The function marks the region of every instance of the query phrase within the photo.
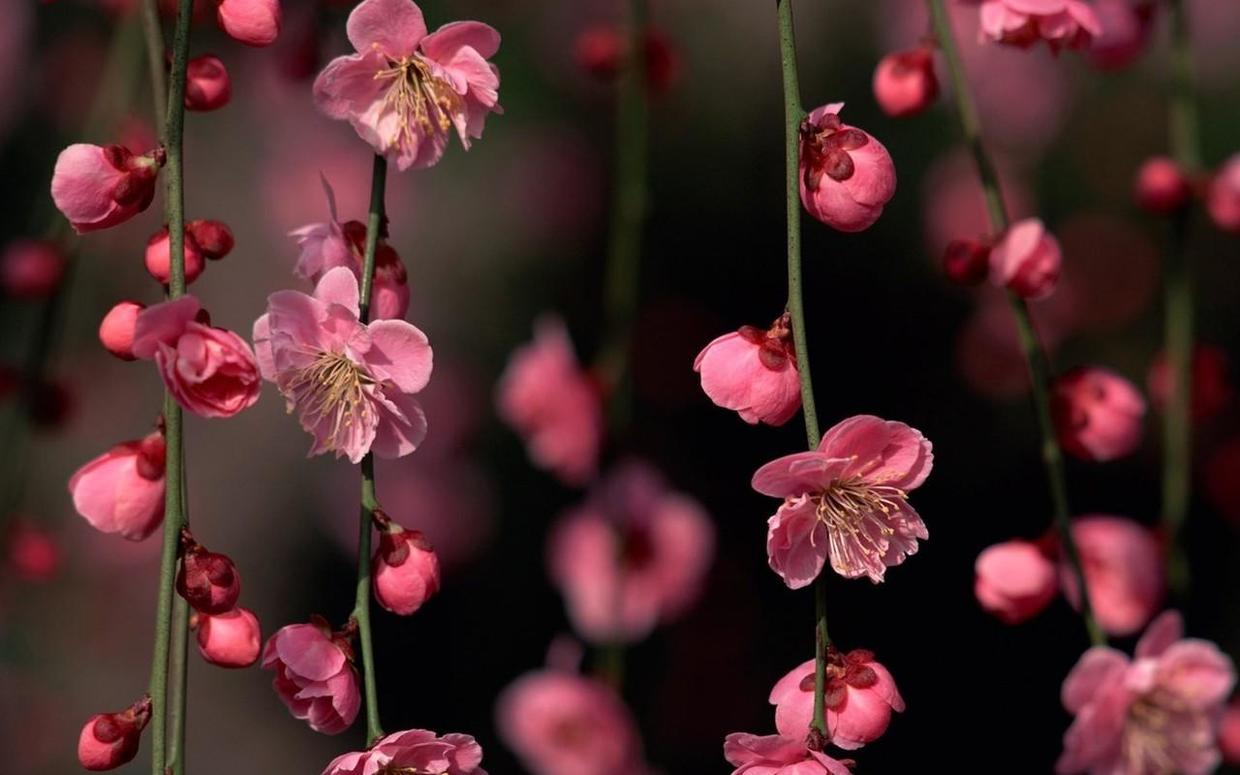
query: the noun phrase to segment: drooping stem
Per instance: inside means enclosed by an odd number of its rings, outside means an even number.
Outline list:
[[[173,746],[180,760],[184,758],[184,726],[181,722],[179,707],[170,707],[168,702],[169,656],[173,627],[173,599],[181,530],[186,521],[183,487],[183,442],[181,409],[170,392],[165,392],[164,408],[166,453],[164,530],[150,690],[152,701],[152,775],[167,775],[169,760],[167,733],[170,728],[179,736]],[[170,94],[167,102],[163,137],[166,147],[165,194],[165,218],[169,226],[171,270],[167,296],[174,299],[185,293],[184,238],[184,201],[182,157],[185,85],[192,0],[179,0],[175,32]],[[175,666],[178,672],[171,680],[182,686],[186,660],[178,660]],[[147,35],[163,33],[147,25]],[[156,43],[148,37],[148,47],[154,50]],[[152,88],[159,92],[162,85],[153,82]]]
[[[1041,437],[1041,454],[1050,492],[1055,523],[1064,556],[1072,570],[1079,592],[1081,614],[1091,642],[1096,645],[1105,644],[1105,638],[1094,617],[1081,561],[1072,533],[1063,454],[1057,438],[1050,408],[1049,389],[1052,372],[1046,351],[1036,332],[1026,302],[1009,291],[1007,295],[1017,326],[1020,344],[1028,369],[1036,418]],[[927,0],[937,41],[947,64],[965,141],[975,162],[985,197],[991,228],[996,235],[1008,229],[1009,220],[995,166],[983,142],[979,115],[973,99],[943,0]]]
[[[361,462],[362,483],[357,564],[357,578],[353,616],[356,622],[362,655],[363,688],[366,717],[368,744],[372,744],[383,735],[379,713],[370,617],[371,581],[371,550],[374,513],[379,507],[376,495],[373,453],[368,453]],[[364,324],[369,318],[378,240],[387,227],[384,200],[387,166],[384,157],[375,155],[373,165],[371,194],[365,242],[360,301],[360,319]]]
[[[1192,361],[1194,316],[1194,297],[1191,265],[1187,253],[1190,213],[1184,209],[1173,217],[1170,245],[1164,267],[1164,346],[1170,378],[1170,391],[1163,416],[1162,519],[1169,544],[1169,577],[1172,589],[1180,597],[1187,593],[1190,577],[1183,541],[1183,528],[1190,506]],[[1201,168],[1201,156],[1187,5],[1183,0],[1171,0],[1172,35],[1172,90],[1169,114],[1172,156],[1190,177]]]
[[[785,142],[788,294],[787,307],[791,319],[807,441],[809,449],[818,447],[820,432],[815,405],[806,335],[802,281],[801,230],[801,206],[799,194],[799,156],[800,128],[805,115],[801,102],[798,73],[796,45],[791,0],[777,0],[777,9],[785,117]],[[827,656],[830,642],[827,625],[827,573],[820,573],[814,584],[815,604],[815,668],[814,713],[810,734],[811,742],[819,748],[829,738],[824,718]]]

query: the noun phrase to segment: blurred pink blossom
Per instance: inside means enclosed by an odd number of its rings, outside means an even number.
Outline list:
[[[1033,218],[1019,221],[1011,225],[990,252],[990,279],[995,286],[1004,287],[1023,298],[1036,300],[1046,298],[1053,293],[1061,273],[1062,261],[1062,251],[1058,241],[1045,227],[1039,219]]]
[[[1099,624],[1108,634],[1121,637],[1133,634],[1141,629],[1159,609],[1166,595],[1166,575],[1165,562],[1159,541],[1150,530],[1127,518],[1107,515],[1086,515],[1072,519],[1072,534],[1080,556],[1093,612]],[[1079,600],[1075,575],[1064,560],[1060,562],[1060,581],[1066,598],[1076,607]]]
[[[5,543],[6,567],[20,580],[33,583],[47,582],[55,576],[61,563],[61,549],[55,535],[27,519],[17,519],[9,526]]]
[[[1097,67],[1108,70],[1122,69],[1130,65],[1144,53],[1148,46],[1159,6],[1151,0],[1093,0],[1093,8],[1098,19],[1101,30],[1093,39],[1088,49],[1088,57]]]
[[[1059,593],[1058,572],[1055,564],[1037,544],[1021,540],[1011,540],[988,547],[980,553],[975,563],[975,595],[983,608],[1007,624],[1018,624],[1031,618],[1042,612]]]
[[[922,112],[935,102],[939,93],[939,84],[935,73],[934,54],[932,48],[918,47],[888,54],[881,59],[872,78],[872,88],[876,101],[886,114],[893,117],[908,117]]]
[[[1051,385],[1051,412],[1060,443],[1066,452],[1084,460],[1105,462],[1129,455],[1140,446],[1147,404],[1138,389],[1127,379],[1107,369],[1098,367],[1078,367],[1055,377]]]
[[[1189,404],[1192,421],[1199,423],[1208,421],[1224,410],[1233,397],[1227,353],[1222,348],[1208,344],[1196,344],[1192,351],[1190,367],[1191,395]],[[1146,382],[1151,401],[1158,411],[1165,411],[1171,394],[1174,378],[1165,353],[1159,353],[1149,368]]]
[[[58,287],[64,275],[66,259],[54,243],[40,240],[19,239],[8,244],[0,257],[0,290],[10,297],[29,299],[43,298],[52,294]]]
[[[1237,153],[1223,163],[1209,184],[1206,203],[1209,214],[1217,226],[1224,231],[1240,234],[1240,153]]]
[[[1101,25],[1091,5],[1081,0],[962,0],[974,4],[980,2],[980,25],[983,38],[1024,49],[1044,40],[1054,52],[1062,48],[1086,49],[1094,37],[1102,33]]]

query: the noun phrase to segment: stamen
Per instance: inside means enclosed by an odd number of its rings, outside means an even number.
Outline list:
[[[816,516],[827,528],[830,555],[839,563],[850,571],[860,570],[864,564],[861,557],[855,556],[858,551],[866,558],[881,556],[886,550],[885,539],[895,533],[887,519],[904,510],[908,494],[899,488],[868,482],[855,478],[834,482],[824,491],[811,497],[817,505]]]
[[[385,96],[385,102],[397,115],[399,128],[393,144],[415,145],[419,135],[445,134],[453,127],[452,116],[463,110],[463,100],[449,83],[432,75],[429,65],[415,55],[397,60],[388,60],[388,67],[377,72],[374,79],[392,81]]]
[[[330,441],[329,448],[338,449],[343,446],[343,438],[358,419],[365,421],[372,409],[364,393],[364,386],[374,384],[374,380],[343,353],[319,352],[311,363],[293,373],[284,389],[301,397],[296,403],[303,421],[317,422],[330,418],[331,426],[326,436]]]

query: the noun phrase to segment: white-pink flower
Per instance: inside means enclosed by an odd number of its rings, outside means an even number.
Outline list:
[[[388,459],[411,454],[426,436],[426,419],[415,395],[425,387],[432,373],[432,349],[423,331],[402,320],[380,320],[364,324],[359,320],[359,289],[357,279],[348,268],[338,267],[324,273],[312,296],[288,289],[269,295],[267,312],[254,325],[255,348],[263,377],[277,384],[291,411],[296,411],[302,427],[316,438],[309,455],[333,452],[357,464],[369,452]]]
[[[348,120],[360,137],[401,170],[433,166],[442,157],[453,129],[467,150],[471,139],[481,137],[487,114],[503,112],[498,104],[499,70],[487,60],[498,52],[501,36],[488,25],[471,21],[449,23],[429,35],[420,8],[410,0],[364,0],[349,14],[347,34],[357,53],[336,58],[320,73],[313,86],[317,107],[332,118]]]

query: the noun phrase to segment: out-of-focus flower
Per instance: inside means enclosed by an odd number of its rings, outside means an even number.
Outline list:
[[[837,760],[822,752],[809,749],[803,735],[788,737],[777,735],[759,736],[747,733],[731,733],[725,738],[724,755],[727,761],[736,768],[731,775],[850,775],[851,760]]]
[[[1223,759],[1226,763],[1233,765],[1240,764],[1240,700],[1233,700],[1227,707],[1219,724],[1218,741]]]
[[[441,737],[428,730],[414,729],[394,733],[382,738],[365,751],[348,753],[338,757],[328,764],[322,775],[376,775],[380,773],[439,773],[443,775],[487,775],[481,766],[483,755],[481,747],[472,736],[456,733],[445,734]]]
[[[151,717],[151,699],[146,695],[126,710],[114,713],[97,714],[88,719],[80,733],[77,752],[79,762],[83,768],[92,771],[103,771],[116,768],[132,760],[138,752],[141,734]]]
[[[580,485],[588,481],[596,471],[603,427],[602,407],[595,385],[579,366],[565,327],[559,318],[542,317],[536,324],[534,340],[513,352],[498,385],[496,401],[500,416],[524,438],[532,461],[538,466],[554,473],[567,484]]]
[[[60,565],[60,548],[54,536],[49,532],[40,528],[28,520],[17,520],[9,529],[6,543],[7,567],[16,577],[26,582],[39,583],[48,581],[54,577]]]
[[[453,22],[428,35],[420,8],[410,0],[365,0],[351,12],[347,25],[348,38],[358,53],[336,58],[318,76],[313,87],[316,104],[327,116],[349,121],[360,137],[401,170],[433,166],[443,155],[453,128],[467,150],[471,139],[480,138],[487,114],[502,112],[498,103],[499,69],[487,61],[498,52],[501,37],[493,28],[479,22]]]
[[[1064,736],[1064,750],[1055,767],[1059,775],[1118,773],[1145,773],[1203,775],[1213,771],[1221,761],[1216,726],[1237,676],[1232,661],[1207,640],[1184,639],[1181,615],[1172,610],[1152,622],[1136,646],[1134,658],[1109,647],[1095,646],[1085,653],[1063,682],[1062,704],[1076,717]]]
[[[903,712],[905,704],[888,670],[875,660],[872,652],[858,649],[845,653],[831,647],[828,654],[827,679],[824,695],[825,722],[829,743],[845,750],[855,750],[881,737],[889,725],[893,712]],[[815,660],[811,659],[796,667],[777,682],[770,693],[769,702],[776,705],[776,727],[780,735],[794,739],[803,739],[808,735],[814,713]]]
[[[983,40],[988,39],[1008,45],[1026,48],[1044,40],[1054,52],[1062,48],[1077,49],[1087,48],[1094,37],[1102,34],[1102,27],[1092,7],[1081,0],[962,0],[972,4],[980,3],[980,29]]]
[[[933,52],[925,46],[889,54],[881,59],[873,75],[872,86],[876,101],[886,114],[893,117],[906,117],[918,114],[934,103],[939,93],[939,84],[935,73]]]
[[[929,252],[931,256],[941,255],[952,241],[960,239],[976,240],[980,238],[989,244],[990,225],[985,195],[973,162],[966,152],[958,149],[942,156],[929,167],[922,184],[922,209]],[[995,159],[1005,207],[1015,220],[1029,215],[1032,208],[1032,196],[1017,169],[1000,154]]]
[[[864,131],[842,123],[838,114],[845,104],[833,103],[815,109],[803,120],[800,131],[800,165],[799,184],[802,203],[810,214],[827,225],[845,232],[858,232],[866,229],[876,221],[895,192],[896,176],[893,162],[885,147],[876,139]]]
[[[1046,230],[1042,222],[1037,219],[1026,219],[1013,224],[990,251],[990,280],[996,286],[1005,287],[1024,299],[1042,299],[1053,293],[1062,269],[1062,252],[1058,240]]]
[[[164,514],[164,495],[165,445],[162,433],[155,432],[140,440],[123,442],[79,468],[70,479],[68,486],[76,511],[96,529],[105,533],[118,533],[129,540],[142,541],[161,524]]]
[[[231,83],[229,74],[224,64],[219,58],[212,55],[202,55],[188,60],[187,67],[184,104],[188,111],[212,111],[225,106],[231,98]]]
[[[438,556],[420,531],[407,530],[387,519],[388,524],[381,529],[379,543],[374,552],[372,560],[372,584],[375,597],[382,607],[399,615],[411,615],[440,589],[440,569]]]
[[[1213,505],[1226,517],[1235,523],[1240,524],[1240,438],[1232,438],[1224,441],[1211,451],[1204,467],[1205,491]]]
[[[1190,182],[1179,164],[1169,157],[1157,156],[1146,160],[1139,169],[1136,177],[1134,189],[1134,198],[1139,207],[1151,213],[1159,215],[1168,215],[1181,209],[1189,200],[1192,194]]]
[[[118,358],[128,361],[137,359],[132,350],[137,317],[145,309],[145,305],[138,302],[126,300],[118,303],[105,315],[101,322],[98,333],[100,341],[106,350]]]
[[[694,362],[694,370],[700,373],[703,390],[717,406],[736,411],[745,422],[752,424],[762,422],[775,426],[783,425],[795,415],[801,404],[800,385],[789,315],[785,313],[766,330],[746,325],[734,332],[716,338],[701,351]]]
[[[1191,362],[1191,386],[1190,413],[1193,421],[1199,423],[1207,421],[1223,410],[1231,400],[1233,393],[1230,381],[1227,353],[1221,348],[1207,344],[1199,344],[1193,347]],[[1151,365],[1147,378],[1147,387],[1152,402],[1157,410],[1164,411],[1170,399],[1174,377],[1165,353],[1160,353]]]
[[[496,703],[496,722],[501,738],[517,755],[527,769],[540,775],[627,775],[644,772],[641,744],[636,725],[628,709],[610,688],[596,680],[557,670],[526,673],[502,691]]]
[[[214,615],[222,614],[234,608],[240,596],[241,586],[240,574],[232,560],[225,555],[209,551],[191,538],[187,532],[182,532],[182,560],[175,581],[177,592],[199,613]]]
[[[943,266],[945,275],[953,282],[966,287],[979,284],[987,278],[990,272],[990,246],[980,241],[971,239],[957,239],[949,243],[943,255]]]
[[[1034,543],[1021,540],[1011,540],[989,547],[980,553],[975,563],[975,595],[983,608],[1007,624],[1018,624],[1042,612],[1056,596],[1059,590],[1058,575],[1055,563]]]
[[[235,239],[230,228],[224,222],[207,219],[196,219],[188,222],[185,226],[185,231],[188,238],[192,237],[204,258],[211,260],[218,260],[229,254],[235,245]]]
[[[118,225],[145,210],[153,200],[158,172],[165,160],[161,148],[137,157],[122,145],[99,146],[86,144],[74,144],[63,150],[57,159],[51,185],[51,194],[57,207],[79,234]]]
[[[1124,68],[1131,64],[1143,54],[1149,42],[1158,5],[1150,0],[1093,0],[1093,8],[1098,19],[1101,30],[1093,39],[1087,50],[1089,59],[1100,69],[1115,70]]]
[[[1086,515],[1075,518],[1072,523],[1072,535],[1077,547],[1089,592],[1091,607],[1099,625],[1110,635],[1121,637],[1133,634],[1141,629],[1158,610],[1164,599],[1166,590],[1166,574],[1164,558],[1158,540],[1150,530],[1127,518],[1105,515]],[[1075,575],[1064,559],[1060,561],[1060,582],[1066,598],[1075,606],[1079,607],[1079,596]]]
[[[171,260],[171,242],[168,227],[164,227],[148,239],[144,257],[145,266],[149,274],[158,282],[165,286],[170,284],[172,275]],[[183,255],[184,277],[186,285],[193,283],[205,269],[204,257],[194,237],[186,231],[183,241]]]
[[[1138,389],[1128,380],[1109,370],[1097,367],[1077,367],[1055,378],[1051,387],[1051,411],[1059,440],[1065,451],[1081,459],[1095,461],[1109,461],[1131,454],[1140,444],[1146,404]]]
[[[261,385],[256,358],[248,343],[235,333],[200,322],[201,305],[195,297],[188,295],[144,309],[137,317],[132,350],[136,357],[154,361],[167,388],[182,407],[202,417],[213,418],[232,417],[258,401]]]
[[[264,47],[274,42],[280,31],[282,16],[279,0],[221,0],[217,10],[217,20],[221,28],[231,37],[244,44],[257,47]]]
[[[1212,219],[1220,229],[1234,233],[1240,233],[1240,152],[1229,158],[1215,174],[1209,185],[1206,198],[1207,209]]]
[[[579,66],[589,73],[603,79],[612,79],[617,75],[628,58],[628,41],[616,26],[600,24],[586,28],[577,34],[574,44],[574,56]],[[642,45],[646,68],[645,81],[647,89],[654,95],[664,95],[674,86],[680,75],[681,57],[675,46],[662,30],[652,26],[643,31]]]
[[[196,640],[199,651],[204,660],[219,667],[232,668],[243,668],[251,666],[258,660],[261,644],[261,628],[257,617],[248,609],[238,607],[219,614],[196,614],[197,620]]]
[[[7,295],[14,298],[35,299],[50,296],[59,286],[64,276],[66,260],[61,251],[52,243],[46,241],[21,239],[8,244],[0,258],[0,289]]]
[[[361,701],[357,673],[352,664],[352,652],[343,634],[334,634],[323,620],[317,619],[311,623],[290,625],[280,628],[267,642],[262,653],[262,668],[276,670],[273,688],[295,718],[305,720],[313,730],[325,734],[340,734],[351,725],[359,712]]]
[[[923,484],[933,465],[932,444],[918,431],[902,423],[862,414],[839,422],[824,434],[817,450],[788,455],[766,464],[754,474],[752,485],[760,493],[785,499],[768,523],[767,551],[770,565],[793,590],[810,584],[819,574],[828,558],[834,571],[847,578],[866,576],[875,583],[883,581],[887,567],[896,566],[918,550],[918,541],[929,538],[923,520],[907,501],[908,493]]]
[[[575,631],[594,643],[629,642],[644,638],[656,624],[674,620],[696,601],[713,558],[714,528],[701,506],[691,498],[668,489],[658,472],[644,463],[626,463],[608,475],[585,503],[570,512],[553,529],[548,546],[550,574],[563,594]]]
[[[379,320],[364,324],[359,321],[359,286],[351,270],[340,266],[325,273],[311,296],[290,289],[269,295],[267,312],[254,324],[254,340],[263,377],[277,384],[291,412],[296,410],[302,427],[315,438],[309,455],[331,451],[357,464],[371,450],[379,457],[400,457],[413,452],[426,435],[426,419],[415,395],[427,385],[432,371],[432,350],[423,331],[402,320]]]

